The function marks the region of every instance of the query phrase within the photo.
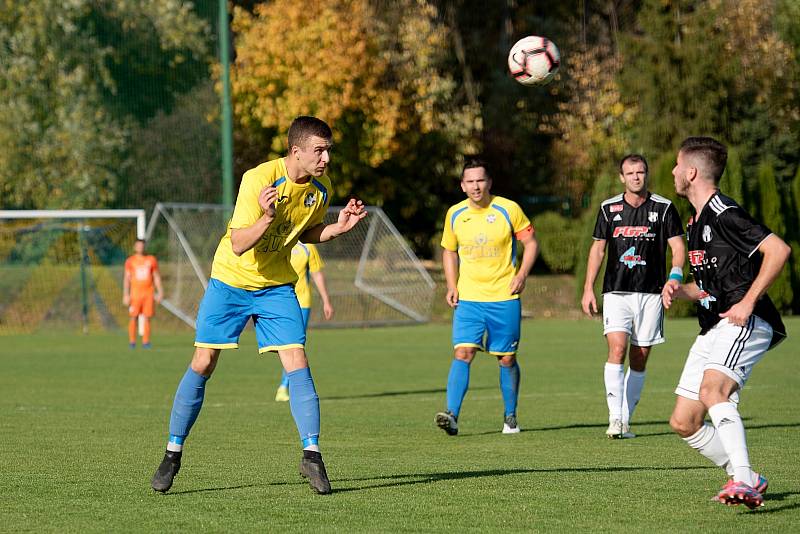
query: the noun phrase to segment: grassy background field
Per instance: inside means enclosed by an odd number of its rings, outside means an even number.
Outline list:
[[[753,464],[772,481],[764,509],[727,508],[709,500],[724,481],[724,473],[686,446],[666,425],[674,400],[672,392],[697,328],[692,319],[667,322],[668,343],[654,349],[644,394],[634,419],[635,440],[611,441],[603,436],[607,424],[602,379],[605,348],[599,323],[587,321],[532,320],[523,323],[520,435],[501,435],[502,407],[496,363],[488,357],[476,359],[457,437],[448,437],[433,425],[433,414],[444,407],[446,378],[451,356],[448,324],[365,330],[319,330],[310,332],[309,353],[322,407],[322,446],[334,490],[331,496],[316,496],[298,475],[299,442],[287,404],[272,401],[280,369],[274,356],[258,357],[252,332],[245,333],[241,350],[225,352],[207,390],[204,408],[187,443],[182,469],[170,494],[152,493],[148,482],[163,454],[173,393],[191,355],[191,333],[167,334],[156,332],[152,351],[128,350],[125,335],[60,335],[53,333],[0,338],[0,488],[0,532],[265,531],[564,531],[568,529],[652,531],[797,531],[800,524],[800,430],[798,363],[800,320],[789,319],[789,340],[769,354],[755,370],[742,402]]]

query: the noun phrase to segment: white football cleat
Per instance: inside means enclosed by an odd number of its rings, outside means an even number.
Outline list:
[[[522,432],[519,426],[518,427],[517,420],[515,414],[511,414],[505,417],[502,432],[504,434],[514,434]]]

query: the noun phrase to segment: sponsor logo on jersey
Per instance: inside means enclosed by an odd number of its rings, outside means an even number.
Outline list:
[[[691,266],[697,266],[702,265],[705,257],[705,250],[693,250],[688,253],[689,258]]]
[[[479,233],[475,238],[475,244],[478,245],[482,245],[486,244],[488,240],[486,235],[482,233]]]
[[[621,215],[619,214],[618,214],[611,220],[616,221],[621,221],[622,219]]]
[[[656,212],[649,212],[648,215],[648,220],[651,222],[656,222],[658,219],[658,213]]]
[[[702,282],[698,280],[698,286],[701,292],[698,300],[701,306],[702,306],[706,309],[710,309],[711,302],[715,302],[718,300],[714,296],[707,292],[702,286]]]
[[[637,255],[636,252],[635,247],[631,247],[620,256],[620,262],[627,266],[630,270],[631,269],[638,265],[646,265],[646,261],[642,260],[641,255]]]
[[[647,226],[619,226],[614,229],[613,236],[614,238],[619,237],[633,238],[645,236],[646,237],[651,237],[655,234],[648,234],[650,228]]]
[[[710,242],[712,238],[712,236],[711,229],[709,225],[704,225],[702,233],[702,238],[704,242]]]
[[[496,219],[496,215],[492,214],[488,214],[486,218],[487,223],[494,223]]]
[[[623,205],[621,204],[614,204],[609,207],[611,213],[624,211],[623,210]]]
[[[311,207],[316,201],[316,194],[314,193],[308,193],[305,198],[304,201],[304,206],[307,207]]]

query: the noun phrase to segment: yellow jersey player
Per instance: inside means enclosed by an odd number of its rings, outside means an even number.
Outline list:
[[[468,389],[470,365],[477,351],[484,350],[497,358],[500,368],[500,384],[505,409],[502,433],[511,434],[520,432],[516,417],[520,372],[516,357],[520,336],[521,310],[519,295],[524,289],[527,277],[536,259],[538,246],[531,223],[516,202],[491,194],[491,178],[483,161],[474,159],[467,161],[462,172],[461,187],[467,199],[451,207],[446,216],[441,244],[443,248],[443,263],[447,284],[446,298],[448,305],[454,308],[452,336],[454,355],[447,382],[447,410],[436,414],[434,422],[449,435],[458,434],[458,419],[463,399]],[[521,262],[517,267],[517,248],[519,242],[524,248]]]
[[[289,378],[290,408],[304,448],[299,470],[317,493],[329,493],[331,489],[318,444],[320,424],[318,399],[304,349],[305,337],[302,314],[294,289],[297,276],[290,262],[291,249],[300,240],[307,243],[325,242],[351,230],[367,214],[363,204],[352,198],[340,212],[336,222],[326,226],[322,222],[330,200],[331,182],[324,174],[330,159],[332,132],[326,123],[314,117],[301,116],[295,119],[288,130],[288,155],[262,164],[244,173],[232,217],[215,253],[210,280],[197,314],[195,349],[190,365],[178,386],[171,414],[166,454],[151,481],[152,489],[161,492],[168,492],[180,467],[184,443],[201,410],[207,381],[215,369],[222,349],[237,348],[240,334],[251,318],[255,326],[259,352],[277,352]]]
[[[312,295],[309,280],[313,279],[323,303],[323,315],[326,321],[333,317],[333,308],[331,304],[324,275],[322,271],[324,264],[315,245],[298,242],[291,250],[291,264],[298,277],[295,290],[302,314],[304,329],[307,329],[312,305]],[[281,380],[275,396],[275,401],[284,402],[289,401],[288,376],[284,369]]]

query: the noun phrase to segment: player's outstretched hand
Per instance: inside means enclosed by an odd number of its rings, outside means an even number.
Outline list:
[[[456,307],[458,303],[458,292],[457,288],[447,289],[446,296],[446,301],[448,305],[452,308]]]
[[[585,290],[582,297],[581,302],[582,310],[588,317],[592,317],[593,315],[598,313],[596,298],[594,294],[593,290]]]
[[[677,293],[682,285],[678,281],[674,279],[669,279],[665,284],[662,290],[662,304],[665,309],[669,309],[672,303],[677,297]]]
[[[367,213],[362,201],[357,199],[351,198],[345,206],[339,213],[337,222],[342,233],[350,231],[359,221],[366,217]]]
[[[276,212],[275,203],[278,197],[278,190],[272,185],[270,185],[265,187],[260,191],[258,199],[259,205],[264,212],[268,219],[273,220]]]
[[[731,324],[738,326],[742,326],[746,325],[753,311],[753,305],[746,301],[744,299],[730,307],[726,312],[718,314],[722,318],[727,318]]]
[[[526,277],[521,275],[521,273],[514,276],[510,284],[509,288],[512,295],[520,294],[524,290],[526,283]]]

